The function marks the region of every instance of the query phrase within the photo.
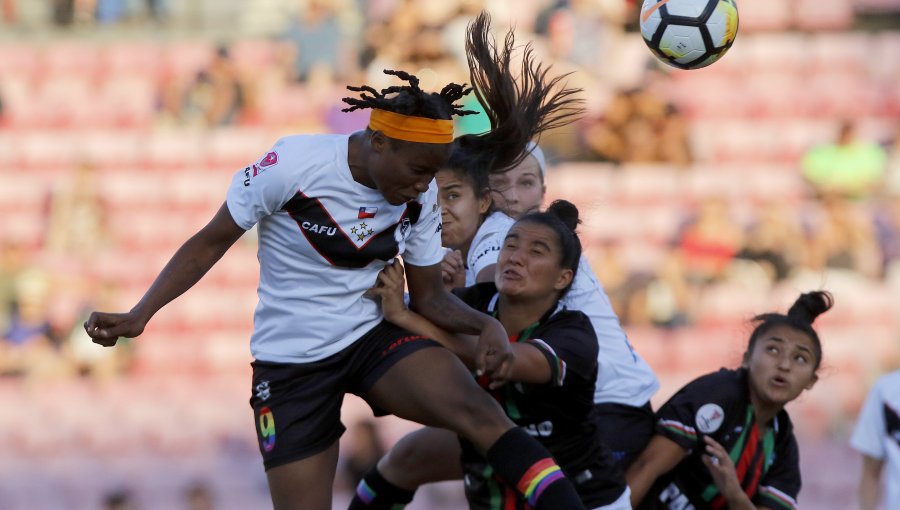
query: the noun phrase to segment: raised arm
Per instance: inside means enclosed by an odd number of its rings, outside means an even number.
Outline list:
[[[196,284],[207,272],[242,235],[245,231],[234,222],[226,204],[223,204],[210,222],[182,245],[165,266],[142,298],[128,313],[93,312],[84,324],[85,329],[94,342],[104,346],[113,346],[119,337],[133,338],[140,335],[148,322],[158,310]]]

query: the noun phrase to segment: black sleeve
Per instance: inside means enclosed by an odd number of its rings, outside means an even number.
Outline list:
[[[596,379],[598,348],[597,336],[588,317],[581,312],[573,311],[563,311],[557,313],[543,324],[527,342],[537,347],[546,357],[551,367],[551,385],[561,386],[569,375],[574,374],[586,380]]]
[[[491,282],[485,282],[468,287],[460,288],[454,288],[451,292],[472,308],[483,312],[487,310],[490,301],[497,291],[495,285]]]
[[[721,432],[726,419],[725,413],[730,411],[739,394],[739,383],[735,380],[734,372],[725,370],[699,377],[680,390],[661,407],[657,414],[657,433],[673,441],[689,451],[702,446],[702,435],[707,434],[716,439],[716,432]]]
[[[759,489],[754,500],[755,504],[773,509],[797,510],[797,498],[802,485],[799,464],[799,449],[794,435],[791,433],[776,445],[773,463],[759,483]]]

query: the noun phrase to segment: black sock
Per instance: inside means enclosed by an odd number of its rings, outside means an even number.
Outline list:
[[[359,483],[348,510],[399,510],[412,501],[415,492],[403,489],[392,484],[379,473],[377,467],[371,469]]]
[[[520,428],[516,427],[505,433],[488,449],[486,458],[497,474],[505,483],[514,488],[525,498],[531,508],[551,510],[571,510],[584,509],[582,502],[570,481],[564,476],[561,470],[547,450],[537,441]]]

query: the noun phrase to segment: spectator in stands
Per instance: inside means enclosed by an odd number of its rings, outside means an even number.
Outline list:
[[[695,216],[686,223],[678,237],[678,246],[682,254],[686,278],[695,285],[704,285],[714,283],[722,280],[730,263],[743,245],[743,228],[733,218],[726,199],[716,196],[704,197],[701,202]]]
[[[667,510],[694,508],[795,508],[801,485],[798,448],[790,419],[783,407],[814,386],[822,358],[822,345],[812,325],[817,316],[829,310],[834,302],[828,292],[815,291],[801,295],[786,314],[768,313],[755,317],[756,326],[750,337],[741,367],[736,370],[725,369],[700,377],[679,390],[658,412],[657,433],[626,475],[632,494],[632,503],[635,508],[645,500]]]
[[[183,121],[190,125],[197,125],[205,127],[210,127],[235,124],[239,121],[244,105],[244,89],[231,59],[228,47],[220,46],[216,51],[215,56],[207,68],[198,73],[194,81],[185,92],[182,110]]]
[[[820,271],[826,268],[848,270],[873,278],[880,277],[882,270],[882,261],[881,252],[871,219],[866,209],[863,205],[837,195],[830,194],[823,197],[821,215],[811,227],[811,235],[808,243],[809,265],[813,270]]]
[[[679,165],[689,164],[691,160],[686,123],[676,107],[659,98],[648,89],[636,88],[617,93],[611,100],[601,117],[589,120],[581,133],[584,154],[587,159],[617,163],[665,163]]]
[[[13,240],[0,240],[0,331],[6,332],[18,308],[17,283],[27,268],[27,257],[23,245]]]
[[[314,67],[324,66],[332,71],[337,77],[343,77],[342,68],[354,59],[348,52],[349,48],[346,41],[354,39],[342,26],[332,2],[321,0],[310,0],[290,26],[282,38],[294,44],[296,50],[294,65],[297,79],[305,82]]]
[[[891,509],[900,508],[900,371],[895,371],[879,378],[871,389],[861,411],[850,441],[851,446],[862,455],[862,469],[858,492],[860,510],[876,510],[880,499],[884,505],[880,508]]]
[[[754,261],[760,264],[770,276],[771,283],[785,280],[795,268],[803,264],[806,259],[806,246],[804,242],[804,234],[800,224],[794,220],[796,216],[781,201],[771,201],[763,205],[754,221],[747,230],[743,246],[736,254],[736,258]]]
[[[683,252],[678,246],[669,246],[654,269],[648,274],[642,271],[630,274],[620,290],[620,302],[623,306],[622,319],[624,324],[633,325],[651,325],[669,329],[682,327],[691,323],[693,319],[693,306],[698,291],[697,285],[687,280]]]
[[[833,194],[849,198],[860,198],[870,196],[883,180],[886,168],[886,153],[880,145],[874,142],[859,139],[854,125],[848,121],[841,124],[838,137],[835,142],[820,145],[813,148],[804,156],[801,164],[803,175],[818,196]]]
[[[77,262],[86,262],[92,260],[95,254],[109,247],[111,240],[106,227],[106,208],[101,193],[101,187],[95,166],[88,162],[82,162],[74,171],[70,180],[61,180],[55,183],[48,196],[47,225],[45,231],[44,248],[47,253],[55,255],[62,255]]]
[[[71,367],[62,348],[63,344],[61,336],[55,329],[51,320],[49,310],[51,291],[51,278],[47,273],[36,268],[31,268],[20,275],[16,282],[16,306],[8,327],[3,333],[3,338],[0,344],[0,374],[17,375],[40,379],[72,374]]]
[[[60,27],[66,27],[72,24],[74,19],[75,7],[75,0],[52,0],[52,6],[51,19],[54,24]]]

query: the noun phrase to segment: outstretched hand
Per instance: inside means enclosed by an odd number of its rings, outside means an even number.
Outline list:
[[[133,338],[139,336],[143,331],[146,325],[146,321],[133,312],[122,313],[92,312],[88,319],[84,324],[85,330],[94,343],[107,347],[115,345],[119,337]]]

